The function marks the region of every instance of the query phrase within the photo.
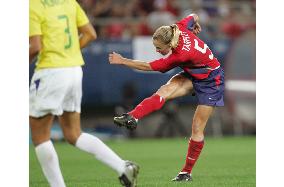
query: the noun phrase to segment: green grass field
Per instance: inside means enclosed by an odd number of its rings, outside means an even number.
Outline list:
[[[109,146],[124,159],[135,161],[140,165],[140,171],[138,179],[138,187],[159,187],[178,186],[207,187],[249,187],[256,186],[256,144],[255,137],[227,137],[225,138],[207,138],[205,144],[203,151],[193,170],[193,182],[189,183],[174,183],[170,181],[180,170],[184,163],[184,159],[187,148],[187,140],[178,138],[172,139],[138,139],[132,140],[110,141],[104,142]],[[93,156],[83,152],[65,143],[56,143],[55,146],[60,159],[60,163],[67,187],[119,187],[120,185],[118,181],[116,172],[96,160]],[[35,154],[33,146],[30,146],[30,161],[29,165],[30,187],[41,187],[48,186],[47,182],[43,175]]]

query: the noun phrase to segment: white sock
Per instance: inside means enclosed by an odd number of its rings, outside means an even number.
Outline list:
[[[123,160],[106,145],[99,139],[96,137],[86,133],[82,133],[79,137],[76,142],[76,147],[77,147],[82,150],[92,154],[100,161],[107,165],[116,171],[119,175],[120,176],[125,170],[125,161]]]
[[[49,140],[35,147],[35,151],[38,159],[39,161],[44,174],[48,181],[51,187],[65,187],[65,185],[63,177],[60,170],[58,157],[53,145],[51,141]]]

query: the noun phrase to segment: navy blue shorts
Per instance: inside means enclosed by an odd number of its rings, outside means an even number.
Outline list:
[[[198,103],[199,105],[220,106],[224,106],[224,90],[225,86],[224,81],[224,72],[222,68],[221,67],[217,69],[212,71],[207,78],[200,80],[196,79],[193,77],[188,73],[183,71],[184,72],[178,73],[188,78],[192,81],[194,90],[197,97]]]

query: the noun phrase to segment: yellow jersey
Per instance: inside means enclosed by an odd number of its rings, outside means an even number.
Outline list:
[[[89,23],[89,21],[86,15],[78,3],[74,0],[30,0],[29,11],[29,36],[41,35],[42,44],[42,48],[38,56],[38,60],[36,64],[36,70],[44,68],[54,68],[61,67],[80,66],[84,64],[82,54],[80,48],[78,32],[78,27],[85,25]]]

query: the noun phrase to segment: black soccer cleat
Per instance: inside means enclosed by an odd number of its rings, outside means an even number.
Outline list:
[[[123,114],[123,115],[116,117],[114,117],[114,123],[118,125],[120,127],[125,126],[127,129],[132,130],[136,129],[137,127],[137,122],[135,118],[128,114]]]
[[[187,172],[181,172],[173,179],[171,180],[173,181],[180,182],[184,181],[189,182],[187,181],[192,181],[192,177],[190,173],[189,175]]]
[[[139,166],[133,162],[127,161],[125,163],[125,171],[119,178],[120,183],[125,187],[136,187],[137,185],[137,179],[139,171]]]

